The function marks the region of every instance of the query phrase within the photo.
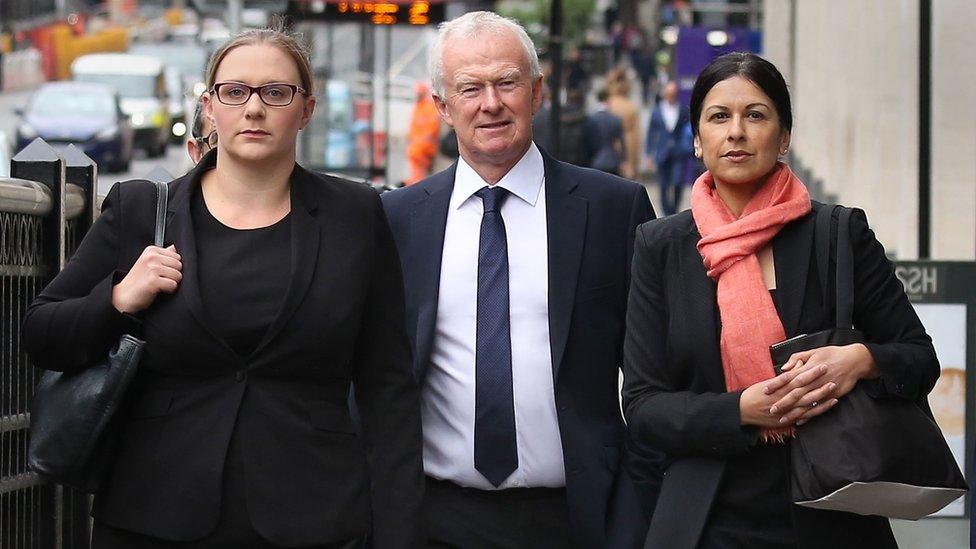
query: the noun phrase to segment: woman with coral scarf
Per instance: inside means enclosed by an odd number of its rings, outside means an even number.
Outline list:
[[[690,107],[696,153],[708,169],[693,185],[691,210],[642,225],[637,231],[625,346],[623,400],[629,429],[642,457],[631,469],[643,490],[651,520],[646,547],[781,549],[803,547],[897,547],[887,519],[793,506],[789,494],[789,444],[797,429],[829,412],[860,381],[872,385],[873,395],[922,400],[938,378],[939,366],[931,343],[861,210],[851,216],[851,243],[854,253],[854,324],[872,343],[825,347],[794,355],[776,376],[769,349],[774,342],[832,327],[832,303],[825,304],[813,254],[814,221],[821,204],[812,202],[804,185],[780,159],[789,146],[793,119],[785,80],[773,65],[754,54],[735,53],[716,58],[697,78]]]

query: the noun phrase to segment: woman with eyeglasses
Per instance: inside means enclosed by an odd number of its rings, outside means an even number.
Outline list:
[[[29,308],[25,322],[25,342],[38,366],[50,369],[81,369],[101,355],[125,331],[140,334],[148,343],[118,426],[119,442],[108,474],[94,501],[93,548],[236,547],[397,548],[420,547],[419,514],[423,491],[419,405],[404,328],[403,287],[396,250],[377,193],[365,186],[311,173],[296,164],[296,137],[312,116],[315,100],[308,55],[296,39],[283,31],[266,29],[241,33],[212,55],[202,107],[219,138],[192,171],[170,183],[165,248],[151,247],[156,187],[138,180],[115,185],[105,200],[102,215],[70,262]],[[359,418],[352,420],[347,399],[352,384]]]

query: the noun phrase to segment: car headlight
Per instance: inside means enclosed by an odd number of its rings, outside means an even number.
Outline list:
[[[110,126],[96,133],[96,139],[106,141],[114,139],[119,133],[119,130],[117,126]]]
[[[140,113],[136,113],[131,116],[131,121],[134,127],[142,127],[145,123],[145,116]]]
[[[177,137],[182,137],[186,135],[187,129],[186,125],[182,122],[178,122],[173,125],[172,130],[173,135]]]
[[[22,123],[18,129],[21,136],[25,139],[33,139],[38,136],[38,132],[28,123]]]

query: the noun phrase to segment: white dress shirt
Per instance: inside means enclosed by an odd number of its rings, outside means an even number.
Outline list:
[[[668,101],[662,100],[660,102],[660,107],[662,118],[666,128],[669,132],[673,132],[677,123],[679,115],[679,105],[676,103],[669,103]]]
[[[512,193],[500,208],[506,230],[509,264],[510,312],[513,387],[518,467],[499,488],[565,486],[565,473],[555,404],[548,318],[548,247],[543,157],[534,143],[518,163],[496,184]],[[480,230],[483,213],[482,200],[473,194],[488,184],[463,160],[459,159],[447,218],[441,268],[438,307],[432,353],[422,393],[422,410],[425,473],[467,487],[489,490],[496,489],[474,466],[474,430],[475,416],[477,288]]]

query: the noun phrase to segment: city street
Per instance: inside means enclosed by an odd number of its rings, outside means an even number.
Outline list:
[[[184,173],[190,166],[190,161],[183,146],[170,145],[163,157],[150,159],[141,151],[135,151],[130,170],[120,173],[106,173],[100,171],[98,177],[98,195],[105,195],[113,184],[118,181],[144,177],[156,167],[161,167],[175,177]],[[15,139],[16,129],[20,121],[14,110],[27,106],[32,91],[18,91],[16,92],[0,93],[0,131],[4,132],[12,143]]]
[[[382,77],[372,78],[372,74],[360,72],[360,56],[362,51],[360,26],[355,24],[335,24],[330,30],[328,25],[321,23],[308,23],[301,28],[312,37],[312,65],[322,69],[334,79],[348,83],[353,90],[368,96],[374,92],[373,125],[380,131],[385,131],[388,119],[390,140],[388,153],[390,181],[401,179],[406,172],[406,135],[413,103],[413,84],[419,79],[426,78],[427,39],[431,33],[429,29],[405,27],[366,28],[370,32],[374,32],[374,71],[384,75],[387,36],[391,36],[390,59],[391,90],[390,113],[387,119]],[[143,151],[134,151],[130,170],[120,173],[106,173],[101,169],[98,178],[98,194],[105,195],[114,182],[143,177],[158,166],[175,177],[183,174],[191,166],[184,146],[169,144],[165,155],[159,158],[148,158]],[[34,90],[21,90],[12,92],[0,92],[0,129],[13,146],[20,120],[15,111],[26,106]],[[322,159],[316,158],[301,158],[303,164],[313,167],[322,164]],[[324,109],[325,105],[321,98],[325,90],[316,90],[320,98],[319,108]],[[375,90],[369,89],[375,79],[377,83]]]

